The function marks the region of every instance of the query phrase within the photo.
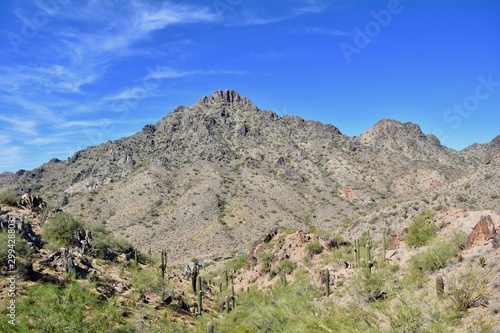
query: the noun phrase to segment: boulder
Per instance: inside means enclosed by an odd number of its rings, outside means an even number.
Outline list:
[[[39,212],[42,208],[46,207],[46,204],[42,198],[37,195],[31,195],[30,193],[27,193],[23,194],[19,203],[19,206],[25,207],[33,212]]]
[[[493,221],[490,215],[483,215],[479,221],[473,229],[470,235],[469,235],[465,244],[465,249],[469,249],[485,243],[492,239],[496,239],[496,231],[494,226]]]

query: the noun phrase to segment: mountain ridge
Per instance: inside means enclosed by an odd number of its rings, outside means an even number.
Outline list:
[[[495,195],[478,195],[485,191],[493,191],[498,181],[496,164],[487,162],[498,155],[497,144],[485,145],[459,152],[441,145],[434,136],[424,134],[418,125],[389,119],[382,120],[358,137],[346,136],[335,126],[293,116],[279,116],[272,111],[259,109],[247,98],[232,90],[218,90],[211,95],[202,97],[194,105],[178,107],[154,124],[145,125],[141,131],[129,137],[105,143],[79,151],[65,161],[54,159],[34,170],[0,175],[0,186],[22,192],[39,192],[52,206],[58,206],[88,222],[104,226],[117,236],[126,238],[143,251],[167,248],[180,263],[194,257],[222,257],[241,251],[263,233],[276,226],[323,230],[347,235],[361,233],[364,229],[397,228],[404,226],[413,216],[430,207],[461,207],[466,204],[482,209],[500,207]],[[480,180],[490,173],[490,189],[486,188]],[[466,190],[464,177],[475,180]],[[477,193],[462,193],[469,188],[476,189]]]

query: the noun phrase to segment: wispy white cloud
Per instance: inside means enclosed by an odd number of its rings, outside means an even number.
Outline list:
[[[164,29],[169,26],[196,23],[207,23],[219,21],[218,15],[209,8],[211,7],[169,2],[132,2],[126,7],[120,1],[110,2],[91,2],[83,8],[76,8],[66,15],[72,19],[81,20],[91,16],[99,28],[88,33],[68,29],[62,30],[58,33],[63,40],[67,51],[67,56],[75,62],[86,62],[85,55],[91,54],[94,62],[107,63],[111,59],[137,52],[137,49],[131,50],[132,46],[139,41],[147,38],[151,33]],[[118,15],[122,18],[111,20],[109,19]]]
[[[320,34],[334,36],[346,36],[350,34],[350,32],[347,32],[336,29],[332,29],[316,27],[305,27],[296,30],[296,33],[311,34]]]
[[[28,135],[35,136],[38,134],[35,130],[36,125],[35,121],[27,119],[22,119],[14,117],[9,117],[2,115],[0,115],[0,122],[5,122],[9,124],[8,128],[13,132],[15,133],[19,133]]]
[[[328,2],[324,1],[314,0],[308,0],[305,5],[294,9],[294,12],[298,14],[298,15],[309,14],[315,14],[324,12],[329,6]]]
[[[230,23],[227,25],[232,26],[241,26],[264,25],[272,24],[292,19],[309,14],[316,14],[323,13],[329,6],[328,2],[317,0],[305,0],[302,5],[295,6],[287,5],[290,8],[286,11],[280,10],[280,15],[271,14],[263,12],[260,8],[248,9]]]
[[[15,167],[23,161],[22,153],[23,149],[20,145],[12,145],[12,139],[5,135],[0,135],[0,145],[3,149],[0,149],[0,170],[9,170]]]
[[[226,75],[243,75],[248,73],[244,71],[232,70],[199,70],[181,71],[168,67],[162,67],[158,66],[157,68],[145,77],[145,79],[157,79],[178,78],[187,76],[198,75],[215,75],[219,74]]]
[[[97,119],[95,120],[88,120],[72,121],[68,121],[64,122],[54,125],[54,128],[65,129],[63,128],[78,127],[100,127],[105,126],[113,122],[109,119]]]
[[[39,137],[31,140],[27,140],[25,143],[28,145],[33,146],[42,146],[50,144],[63,142],[66,139],[62,137]]]

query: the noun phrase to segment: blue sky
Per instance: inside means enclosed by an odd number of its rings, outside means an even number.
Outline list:
[[[150,1],[2,0],[0,6],[0,172],[35,168],[54,157],[65,159],[80,149],[133,134],[147,124],[156,122],[179,105],[188,105],[218,89],[233,89],[248,97],[261,109],[271,109],[280,115],[289,114],[333,124],[348,136],[358,135],[384,117],[418,123],[425,133],[435,133],[447,147],[461,149],[475,142],[488,142],[500,133],[498,126],[500,107],[500,1],[418,1],[402,0],[378,1],[266,0]]]

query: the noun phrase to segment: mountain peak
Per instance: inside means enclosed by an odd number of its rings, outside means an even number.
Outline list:
[[[256,108],[254,104],[247,98],[239,94],[237,91],[227,89],[223,91],[219,90],[215,91],[212,95],[203,97],[198,100],[197,105],[223,105],[236,106],[251,107]]]

